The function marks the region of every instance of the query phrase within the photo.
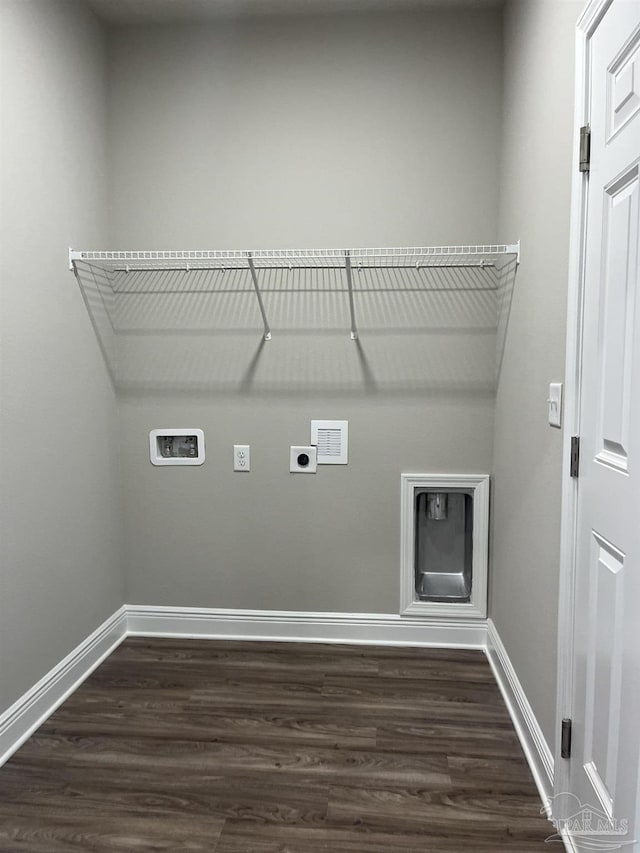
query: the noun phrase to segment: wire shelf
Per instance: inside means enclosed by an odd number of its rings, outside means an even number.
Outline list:
[[[265,342],[272,339],[268,313],[279,330],[327,328],[328,313],[335,317],[333,329],[349,325],[351,340],[358,340],[358,318],[364,329],[396,329],[404,323],[427,330],[441,323],[484,327],[489,316],[495,330],[499,363],[504,340],[521,246],[517,243],[451,246],[330,249],[183,250],[69,251],[69,265],[75,274],[112,376],[117,377],[125,340],[178,333],[181,323],[196,335],[213,319],[227,332],[253,328],[259,308]]]
[[[251,260],[256,269],[345,268],[348,257],[353,268],[394,268],[444,266],[460,266],[487,267],[500,264],[512,257],[519,255],[519,244],[383,248],[319,249],[197,250],[182,251],[160,250],[96,251],[69,251],[70,266],[77,261],[83,261],[106,270],[127,271],[173,270],[186,272],[197,269],[220,270],[246,269]]]

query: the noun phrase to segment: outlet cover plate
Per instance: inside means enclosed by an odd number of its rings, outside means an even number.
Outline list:
[[[241,472],[250,472],[250,445],[234,445],[233,450],[234,471]]]

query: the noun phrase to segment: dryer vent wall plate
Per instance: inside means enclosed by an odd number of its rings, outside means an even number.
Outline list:
[[[317,469],[317,452],[315,446],[290,446],[290,473],[316,473]]]
[[[317,446],[317,464],[348,464],[348,420],[311,420],[311,444]]]
[[[202,465],[205,460],[205,452],[204,433],[201,429],[193,428],[163,428],[151,430],[149,434],[149,441],[150,461],[154,466]]]

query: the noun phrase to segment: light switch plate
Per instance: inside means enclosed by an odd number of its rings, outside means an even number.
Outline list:
[[[563,387],[562,383],[549,383],[548,408],[548,419],[549,425],[560,429],[562,425],[562,407]]]

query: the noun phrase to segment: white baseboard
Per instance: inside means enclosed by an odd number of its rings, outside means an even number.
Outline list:
[[[579,849],[574,842],[568,830],[565,829],[561,831],[561,835],[565,848],[566,853],[580,853]]]
[[[549,805],[554,793],[554,758],[501,639],[493,621],[490,617],[487,621],[487,634],[486,653],[493,672],[507,707],[539,793],[542,805],[550,819],[551,815]],[[578,853],[578,850],[566,829],[560,833],[566,853]],[[550,821],[550,836],[557,832]]]
[[[483,620],[439,619],[401,616],[392,614],[326,613],[283,611],[268,611],[127,605],[129,635],[255,640],[348,643],[379,645],[458,647],[484,649],[486,645],[486,625]]]
[[[553,794],[554,758],[545,738],[492,619],[487,619],[487,656],[505,701],[535,781],[543,803],[547,803]]]
[[[108,619],[0,716],[0,767],[4,764],[7,760],[22,744],[121,642],[126,637],[127,619],[126,607],[124,605]]]
[[[549,818],[551,818],[550,807],[554,791],[554,758],[500,637],[493,620],[489,618],[487,622],[487,633],[486,654],[510,715],[540,796],[541,802]],[[569,835],[562,831],[562,840],[567,853],[578,853]],[[550,825],[550,836],[555,833],[552,822]]]

